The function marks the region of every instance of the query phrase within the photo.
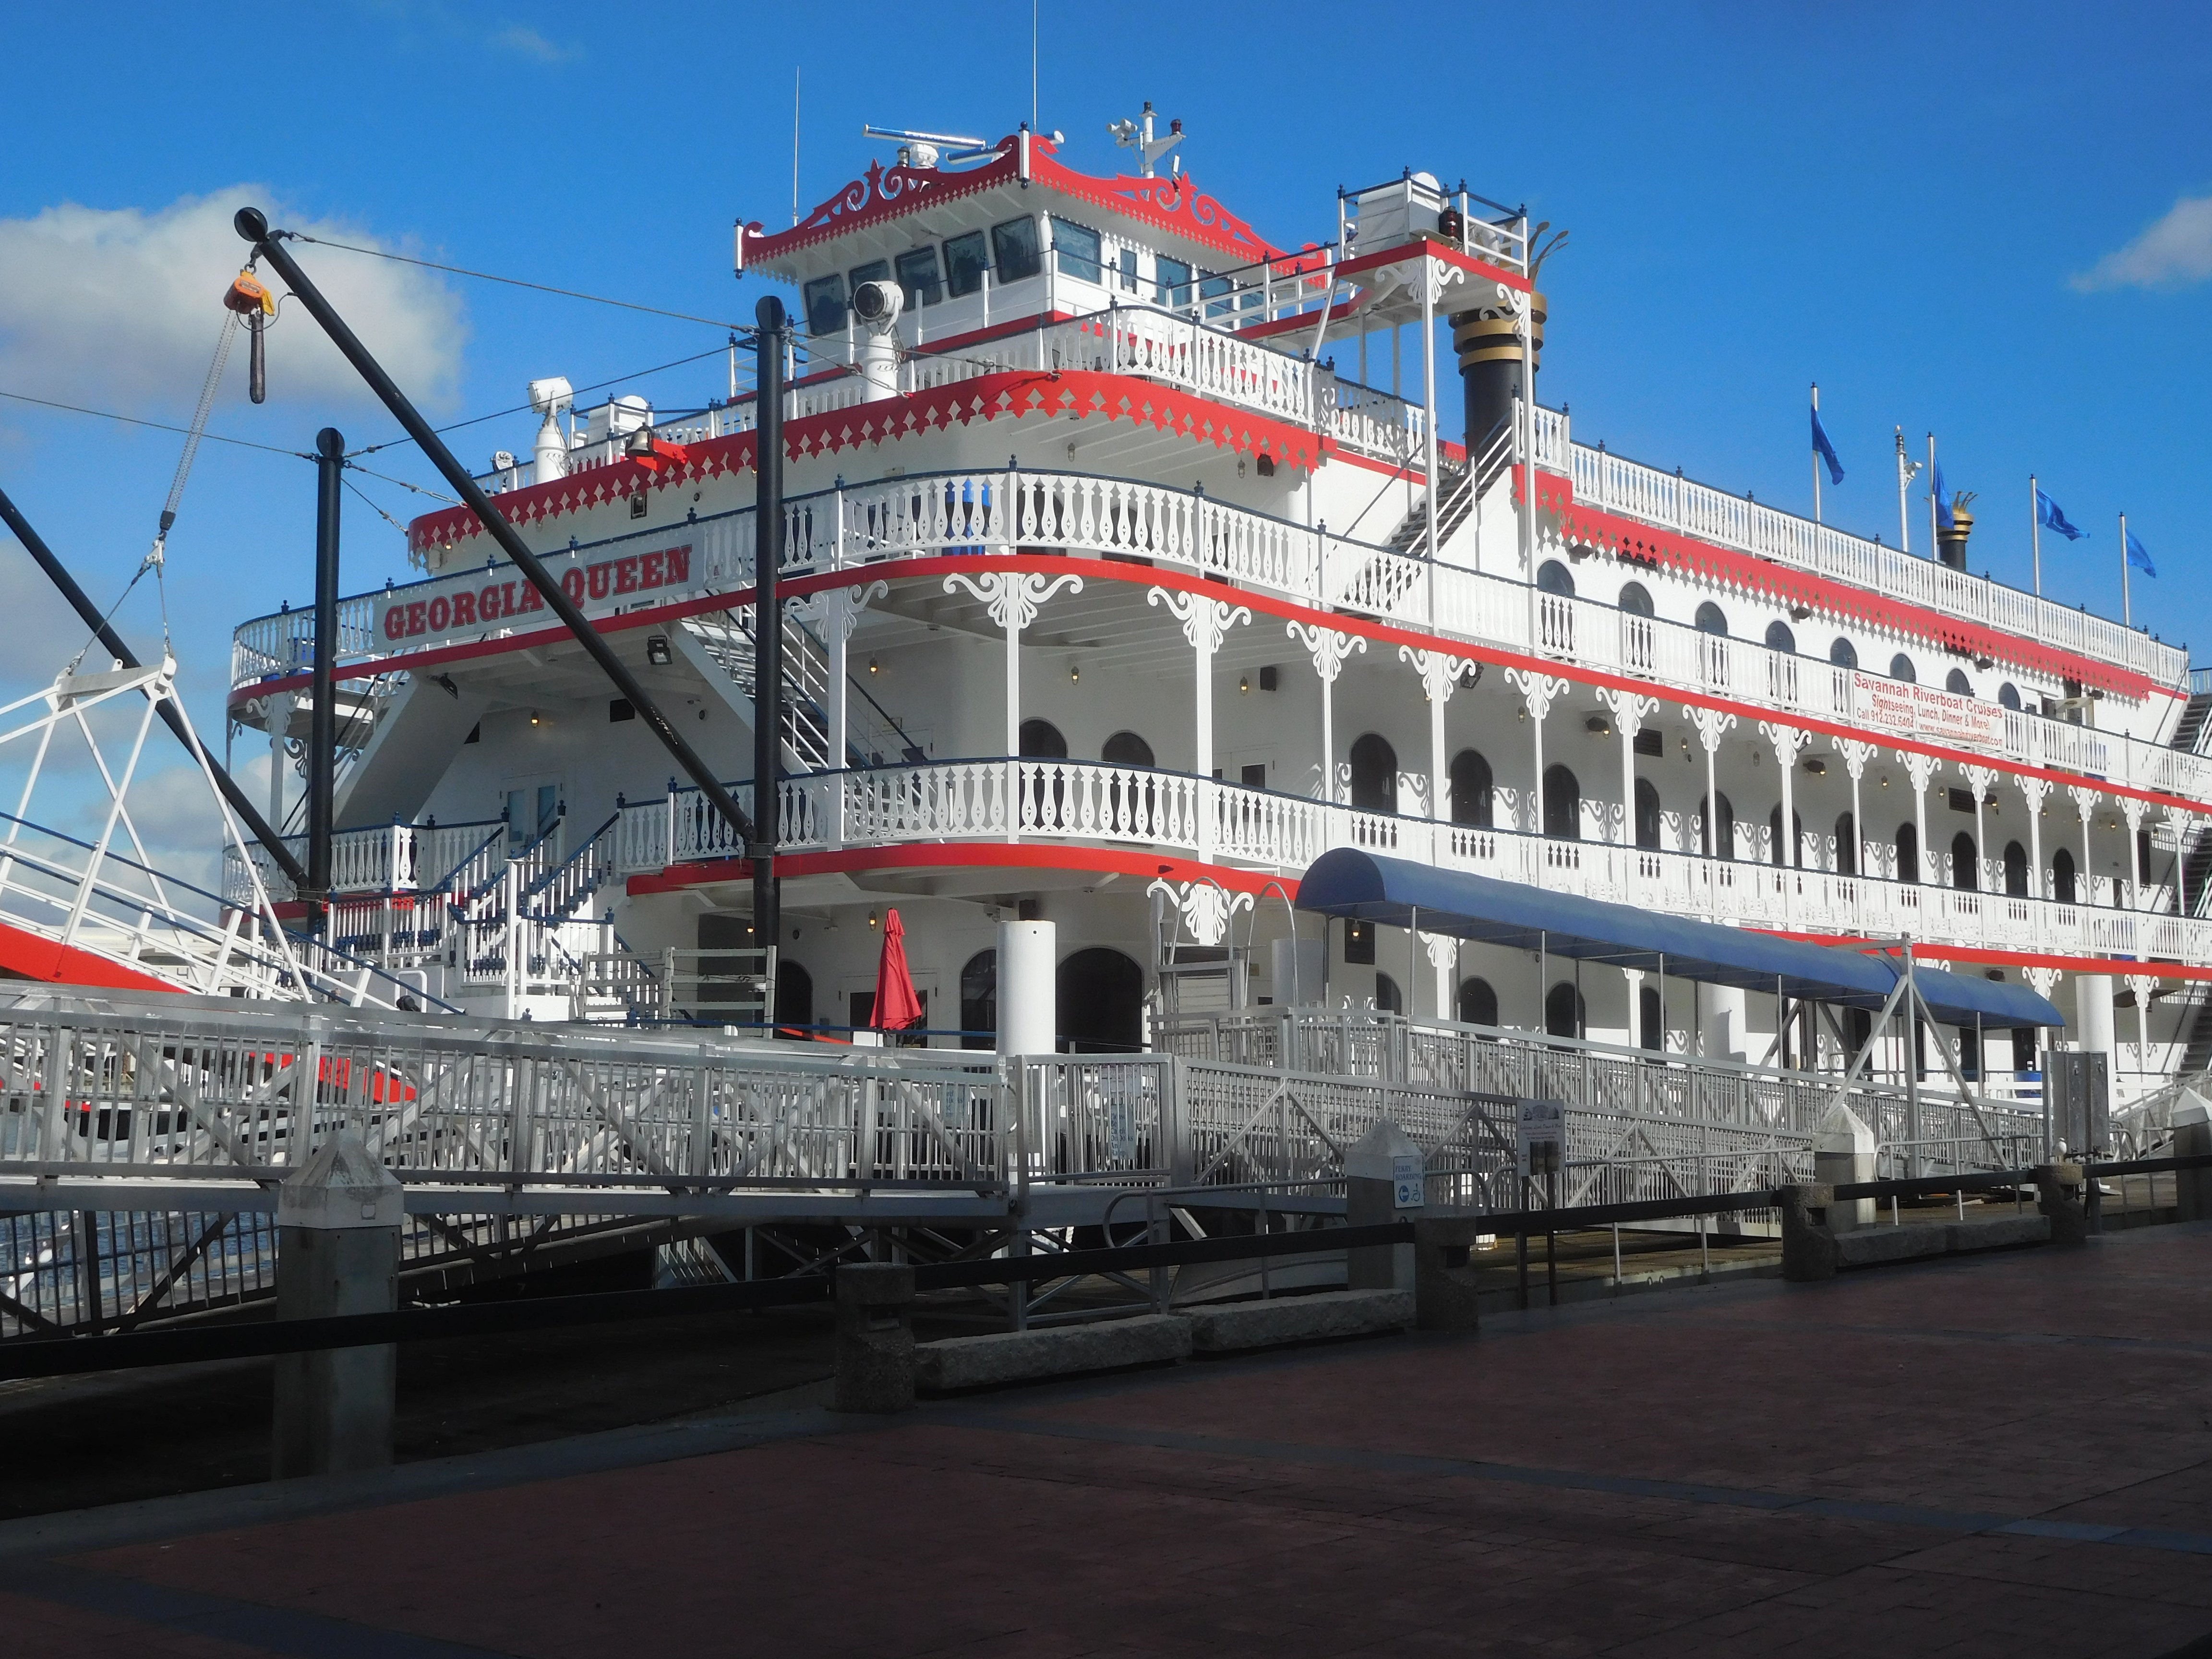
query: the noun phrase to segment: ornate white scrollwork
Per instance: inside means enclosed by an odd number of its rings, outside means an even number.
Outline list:
[[[1029,628],[1043,603],[1063,591],[1080,592],[1084,586],[1082,577],[1068,573],[1048,578],[1036,573],[995,570],[976,576],[963,573],[949,574],[944,580],[944,591],[950,595],[963,589],[973,598],[986,605],[993,623],[1002,629],[1018,633]]]
[[[1659,699],[1628,690],[1601,690],[1600,696],[1612,712],[1616,730],[1632,740],[1640,732],[1644,721],[1659,707]]]
[[[1688,711],[1702,746],[1709,756],[1717,752],[1723,735],[1736,725],[1736,715],[1704,707],[1695,707]]]
[[[848,640],[860,618],[873,601],[888,592],[888,582],[879,580],[866,585],[820,589],[792,603],[790,611],[798,618],[815,624],[827,642],[835,643]]]
[[[1401,659],[1412,665],[1421,678],[1427,700],[1431,703],[1448,701],[1458,688],[1462,678],[1468,667],[1480,667],[1475,660],[1401,645],[1399,653]]]
[[[1301,644],[1309,653],[1318,678],[1325,684],[1334,684],[1349,656],[1355,650],[1364,652],[1368,642],[1364,635],[1344,633],[1317,624],[1291,621],[1285,623],[1288,635]]]
[[[1509,668],[1504,672],[1508,684],[1520,690],[1531,718],[1540,721],[1547,718],[1554,700],[1571,683],[1564,678],[1547,675],[1535,670]]]
[[[1810,734],[1800,727],[1783,723],[1761,721],[1758,728],[1762,736],[1766,738],[1773,751],[1778,766],[1786,770],[1794,763],[1796,754],[1810,740]]]
[[[1861,781],[1867,765],[1876,751],[1876,745],[1857,739],[1840,738],[1836,741],[1837,750],[1844,762],[1850,778],[1855,782]]]
[[[1249,893],[1231,893],[1220,883],[1210,879],[1176,884],[1160,878],[1151,884],[1146,893],[1164,896],[1176,906],[1182,926],[1197,945],[1208,948],[1218,946],[1228,934],[1231,920],[1237,913],[1252,909],[1255,900]]]
[[[1202,594],[1155,586],[1148,590],[1148,604],[1163,605],[1181,623],[1185,639],[1194,648],[1209,655],[1217,651],[1229,628],[1251,620],[1249,606],[1237,605]]]

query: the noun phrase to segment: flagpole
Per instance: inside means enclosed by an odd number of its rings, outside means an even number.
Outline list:
[[[2030,476],[2032,540],[2033,562],[2033,592],[2039,598],[2041,593],[2039,533],[2041,516],[2038,481],[2034,474]]]
[[[1910,555],[1907,459],[1901,428],[1896,429],[1896,463],[1900,528],[1900,549],[1905,554]]]
[[[1929,468],[1930,474],[1930,558],[1940,558],[1941,544],[1939,536],[1941,504],[1937,493],[1936,473],[1936,444],[1932,432],[1928,434]]]
[[[1814,522],[1817,527],[1821,522],[1820,457],[1816,445],[1812,450],[1811,458],[1814,503]],[[1819,408],[1817,383],[1813,383],[1811,388],[1811,405],[1814,416],[1816,422]]]
[[[2126,520],[2124,512],[2118,514],[2120,550],[2122,557],[2124,626],[2131,628],[2131,605],[2130,601]]]

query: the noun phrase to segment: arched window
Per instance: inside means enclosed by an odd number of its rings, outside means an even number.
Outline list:
[[[1461,750],[1451,761],[1449,774],[1452,823],[1486,829],[1493,826],[1493,774],[1487,759],[1477,750]]]
[[[1907,683],[1917,683],[1917,676],[1913,663],[1907,654],[1899,652],[1893,657],[1889,672],[1891,678]]]
[[[1796,647],[1793,630],[1784,622],[1778,620],[1770,623],[1765,633],[1765,642],[1769,648],[1786,653],[1795,653]]]
[[[1649,1051],[1660,1052],[1664,1047],[1663,1018],[1661,997],[1656,988],[1647,984],[1641,988],[1639,996],[1639,1046]]]
[[[2002,707],[2010,711],[2021,711],[2024,708],[2021,696],[2014,683],[2008,681],[2001,684],[1998,693],[1998,700]]]
[[[1780,806],[1778,803],[1771,811],[1769,826],[1772,862],[1778,866],[1802,866],[1802,816],[1792,811],[1792,836],[1786,844],[1783,834]]]
[[[2029,896],[2029,875],[2027,853],[2018,841],[2011,841],[2005,846],[2003,855],[2005,891],[2008,896],[2022,897]]]
[[[1619,607],[1624,612],[1647,618],[1652,617],[1656,615],[1653,602],[1646,588],[1639,582],[1629,581],[1621,587],[1619,598]]]
[[[1144,972],[1136,962],[1121,952],[1105,946],[1078,951],[1059,964],[1055,977],[1060,1045],[1072,1053],[1131,1053],[1141,1048],[1143,1030]]]
[[[1581,827],[1581,799],[1578,781],[1571,769],[1563,765],[1555,764],[1547,769],[1543,779],[1543,833],[1550,838],[1579,841]]]
[[[1635,844],[1640,848],[1657,850],[1661,846],[1662,805],[1656,787],[1647,779],[1638,778],[1634,785],[1635,826]]]
[[[1838,636],[1831,644],[1828,660],[1833,665],[1848,669],[1857,669],[1858,660],[1856,648],[1847,638]]]
[[[1856,875],[1859,853],[1855,820],[1851,813],[1847,811],[1839,815],[1835,822],[1836,861],[1838,872],[1845,875]]]
[[[1139,735],[1131,731],[1120,731],[1109,737],[1103,746],[1101,758],[1103,763],[1111,765],[1151,768],[1156,765],[1154,753],[1149,744]]]
[[[1975,890],[1978,889],[1978,853],[1973,836],[1970,832],[1961,831],[1954,835],[1951,848],[1953,887],[1961,890]]]
[[[1051,722],[1036,717],[1023,720],[1018,730],[1019,756],[1025,758],[1066,759],[1069,752],[1065,738]]]
[[[1377,733],[1365,733],[1354,742],[1350,750],[1352,805],[1360,811],[1395,813],[1396,810],[1397,762],[1393,746]]]
[[[1919,855],[1917,824],[1907,820],[1899,824],[1894,840],[1897,879],[1918,883],[1923,878]]]
[[[1698,631],[1717,635],[1726,635],[1729,630],[1725,614],[1717,604],[1708,601],[1700,604],[1695,614],[1695,626]]]
[[[1379,1012],[1401,1014],[1405,1012],[1401,991],[1396,982],[1389,974],[1378,971],[1376,975],[1375,1007]]]
[[[1461,982],[1456,994],[1457,1019],[1465,1024],[1494,1027],[1498,1024],[1498,1004],[1496,991],[1486,981],[1480,977],[1469,977]]]
[[[1564,563],[1557,560],[1547,560],[1540,566],[1538,574],[1538,586],[1542,592],[1561,597],[1574,597],[1576,590],[1571,574]]]
[[[2053,855],[2051,869],[2053,897],[2057,902],[2071,904],[2076,902],[2076,884],[2075,862],[2069,850],[2060,847]]]
[[[1579,1040],[1586,1037],[1586,1006],[1581,994],[1571,981],[1561,981],[1552,988],[1546,999],[1546,1029],[1547,1036]]]
[[[996,1047],[997,1019],[996,988],[996,952],[988,948],[972,956],[963,968],[959,980],[961,1046],[963,1049],[992,1049]]]
[[[813,1023],[813,989],[811,974],[804,966],[787,957],[780,957],[777,967],[775,1019],[780,1036],[787,1034],[783,1028],[790,1028],[788,1034],[804,1039]]]
[[[1724,793],[1718,796],[1717,811],[1708,811],[1708,801],[1701,797],[1698,811],[1701,830],[1701,849],[1705,856],[1733,859],[1735,854],[1735,817],[1731,803]]]
[[[1947,675],[1946,690],[1953,694],[1971,697],[1975,695],[1971,679],[1962,670],[1954,667]]]

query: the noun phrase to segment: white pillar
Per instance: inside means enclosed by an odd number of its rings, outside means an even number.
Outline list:
[[[1472,664],[1468,659],[1401,646],[1399,655],[1420,676],[1429,710],[1431,760],[1430,817],[1437,822],[1448,818],[1445,803],[1448,792],[1448,772],[1444,707],[1459,686],[1461,677]]]
[[[1543,831],[1544,722],[1554,699],[1569,682],[1528,670],[1508,669],[1505,679],[1521,691],[1532,732],[1534,772],[1530,797],[1529,833],[1540,836]],[[1539,878],[1543,864],[1540,857],[1536,863]]]
[[[2099,792],[2094,788],[2069,785],[2069,790],[2076,805],[2081,823],[2081,854],[2077,878],[2075,902],[2084,905],[2094,903],[2094,866],[2091,853],[2091,818],[2099,798]]]
[[[1936,757],[1907,751],[1901,756],[1914,788],[1916,834],[1920,868],[1911,879],[1925,884],[1933,882],[1937,866],[1933,848],[1929,844],[1926,814],[1926,793],[1929,782],[1941,763]]]
[[[1001,1054],[1049,1054],[1056,1051],[1056,925],[1044,921],[1010,921],[999,923],[997,945],[998,1048]]]
[[[2114,1030],[2113,978],[2110,974],[2085,974],[2075,976],[2076,1036],[2081,1051],[2107,1054],[2109,1067],[2117,1059]]]
[[[2046,900],[2050,896],[2048,877],[2043,867],[2039,819],[2052,784],[2046,779],[2024,775],[2017,778],[2027,813],[2030,871],[2029,893],[2032,897]],[[2042,919],[2039,910],[2037,921],[2039,929]]]
[[[296,700],[292,695],[285,694],[270,698],[266,706],[270,748],[270,770],[268,799],[268,822],[281,833],[286,822],[286,787],[284,780],[288,768],[285,747],[286,735]]]
[[[1018,765],[1020,711],[1019,679],[1019,634],[1033,622],[1042,604],[1062,591],[1080,592],[1083,578],[1069,574],[1049,578],[1030,573],[989,571],[978,577],[958,572],[944,578],[944,591],[948,594],[963,592],[985,605],[991,617],[1006,633],[1005,752],[1011,781],[1006,807],[1009,840],[1018,840],[1022,809]]]
[[[1199,801],[1197,854],[1202,860],[1210,857],[1213,842],[1212,735],[1212,658],[1229,628],[1250,620],[1250,609],[1204,594],[1155,586],[1148,590],[1148,604],[1163,605],[1177,619],[1194,653],[1196,675],[1194,763]]]
[[[1322,773],[1320,799],[1334,805],[1339,799],[1333,724],[1333,688],[1352,650],[1366,650],[1365,636],[1341,633],[1319,626],[1291,621],[1286,623],[1286,634],[1306,648],[1322,686]]]
[[[1864,770],[1875,749],[1873,744],[1853,739],[1840,739],[1836,746],[1844,761],[1851,784],[1854,875],[1862,878],[1868,875],[1866,852],[1867,842],[1863,816],[1862,782]]]
[[[2139,911],[2143,908],[2141,859],[2140,834],[2147,804],[2139,799],[2130,796],[2120,796],[2118,799],[2126,823],[2130,878],[2129,908]]]

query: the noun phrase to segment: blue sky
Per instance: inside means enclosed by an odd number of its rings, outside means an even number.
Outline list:
[[[1577,436],[1799,511],[1810,505],[1804,398],[1813,379],[1849,477],[1826,497],[1831,522],[1895,536],[1892,429],[1939,434],[1948,483],[1982,493],[1972,564],[2026,585],[2031,470],[2094,539],[2045,547],[2046,591],[2118,614],[2118,511],[2158,556],[2160,580],[2138,584],[2136,614],[2167,638],[2212,642],[2196,497],[2211,400],[2212,198],[2212,26],[2191,7],[1959,6],[1876,22],[1850,4],[1211,9],[1146,15],[1042,1],[1040,115],[1086,171],[1117,170],[1104,124],[1150,100],[1188,126],[1184,163],[1202,185],[1282,244],[1330,235],[1334,190],[1423,167],[1571,228],[1572,244],[1546,272],[1552,307],[1541,396],[1572,404]],[[29,7],[10,21],[10,96],[0,112],[0,390],[179,421],[197,393],[237,246],[208,232],[251,189],[287,223],[319,222],[440,259],[717,317],[748,317],[762,287],[729,273],[731,221],[788,217],[793,69],[805,76],[799,192],[809,208],[884,150],[859,136],[862,121],[1001,135],[1029,112],[1028,5],[509,8],[391,2],[241,15],[209,7]],[[345,289],[358,325],[447,420],[509,407],[529,377],[560,373],[581,385],[716,347],[714,331],[304,250],[313,270]],[[212,444],[203,453],[171,545],[170,612],[201,719],[216,727],[231,623],[310,592],[313,476],[303,462]],[[117,592],[145,549],[174,464],[179,440],[0,399],[0,479],[98,593]],[[294,315],[271,337],[272,402],[252,408],[234,363],[212,430],[301,451],[326,422],[357,444],[395,433]],[[349,588],[406,574],[399,535],[349,496]],[[664,408],[698,404],[723,386],[713,361],[635,382]],[[0,595],[39,638],[50,615],[18,553],[0,553]],[[458,435],[465,459],[526,446],[534,423],[517,416]],[[403,520],[423,499],[365,477],[368,493]],[[368,464],[428,484],[428,468],[398,447]],[[6,665],[11,687],[52,672],[35,648]],[[160,624],[134,597],[126,630],[149,644]]]

